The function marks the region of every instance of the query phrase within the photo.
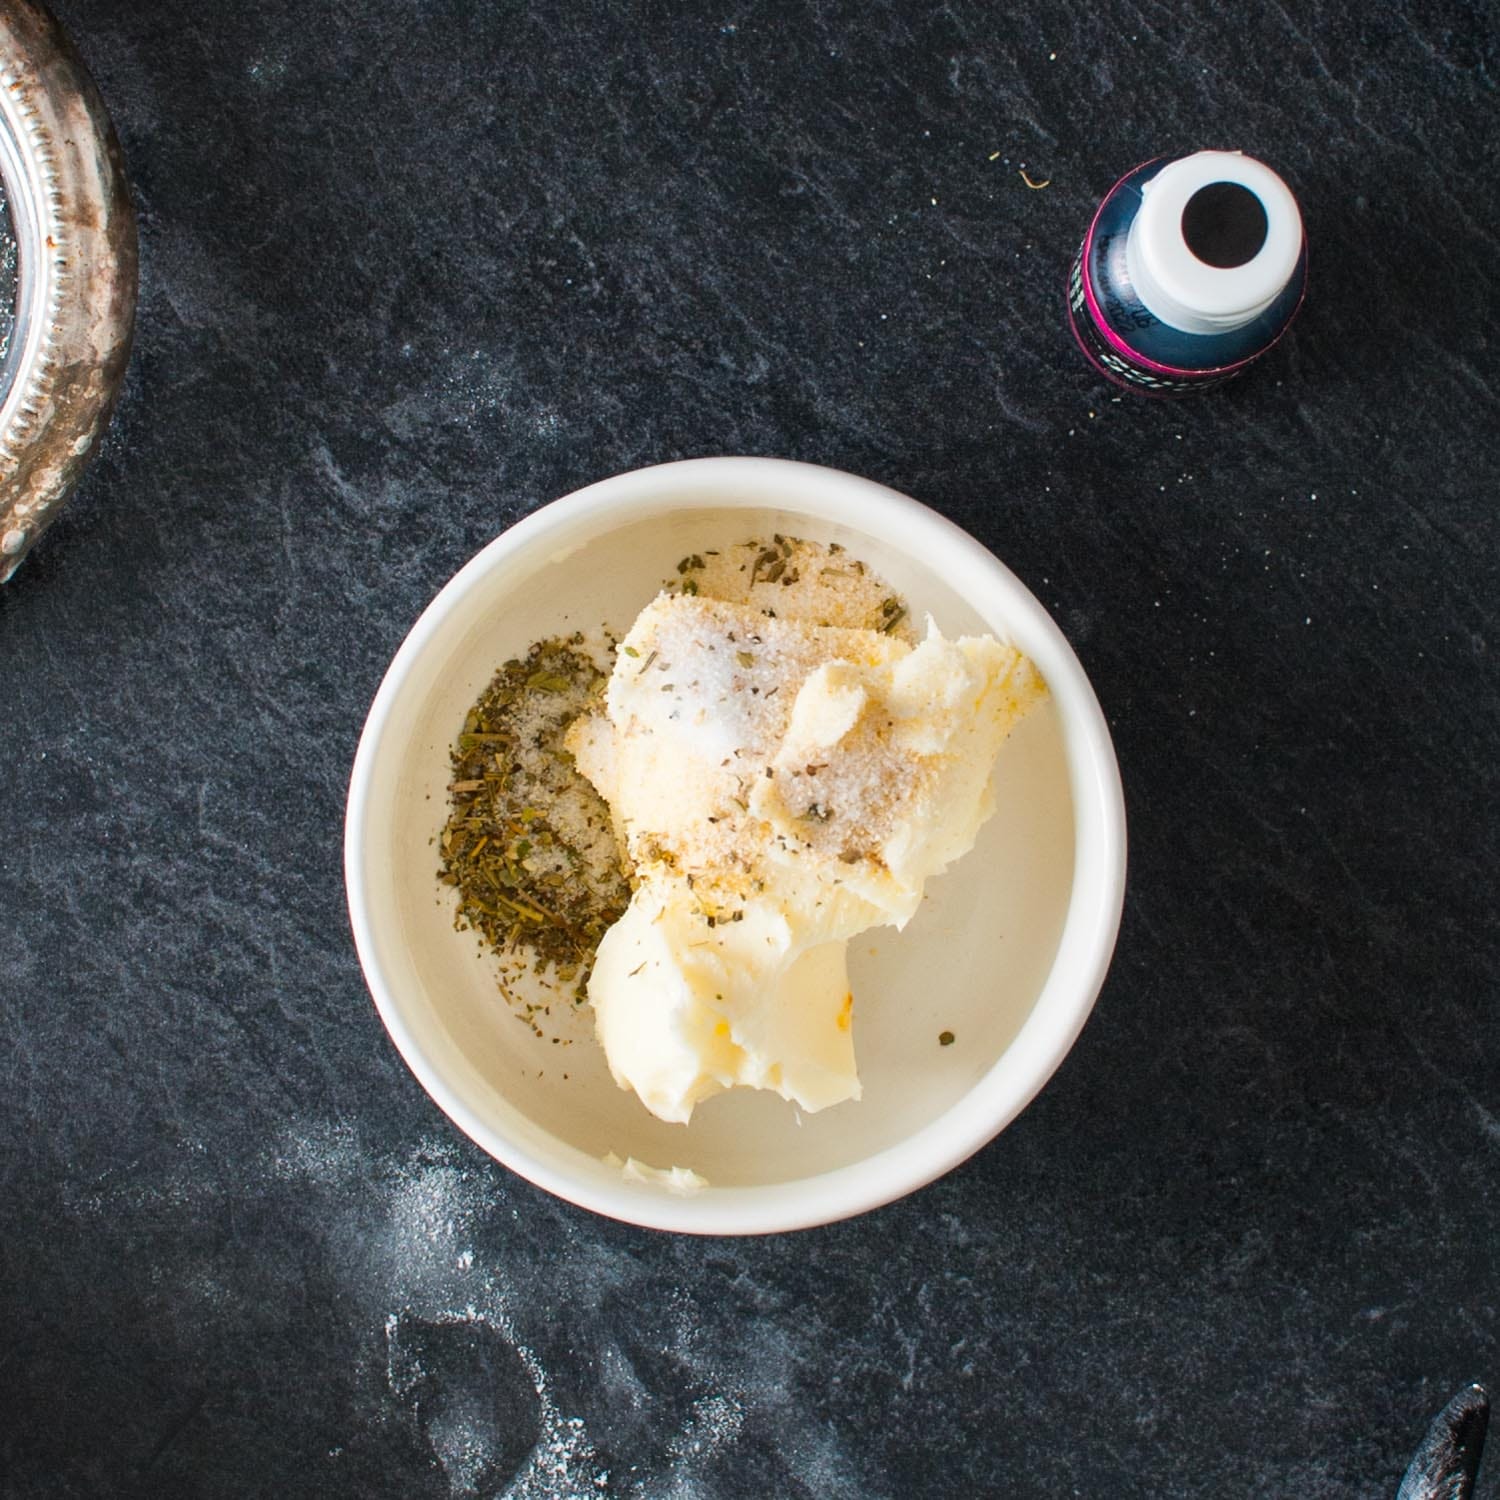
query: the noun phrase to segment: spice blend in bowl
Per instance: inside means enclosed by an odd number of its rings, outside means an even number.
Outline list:
[[[506,977],[518,971],[547,972],[580,999],[601,937],[624,912],[630,894],[605,802],[576,768],[564,742],[567,730],[595,698],[606,677],[580,632],[571,637],[534,643],[526,656],[505,662],[468,713],[453,749],[449,815],[441,836],[441,880],[457,891],[456,922],[475,930],[501,959],[500,989],[509,995]],[[534,1006],[521,1013],[534,1024]]]

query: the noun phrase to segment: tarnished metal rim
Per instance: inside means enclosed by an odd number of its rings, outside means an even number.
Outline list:
[[[8,353],[0,374],[0,583],[8,579],[64,502],[86,465],[108,420],[129,356],[137,289],[137,240],[121,152],[98,92],[57,22],[35,0],[7,0],[0,8],[0,166],[10,203],[18,261],[16,320]]]

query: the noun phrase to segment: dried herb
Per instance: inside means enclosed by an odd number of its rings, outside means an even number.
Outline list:
[[[752,587],[759,581],[776,582],[785,570],[786,564],[785,557],[779,546],[763,548],[758,555],[752,567],[750,583]],[[783,538],[776,537],[778,544],[783,543]]]
[[[614,846],[608,807],[576,769],[562,743],[566,729],[601,689],[605,676],[576,637],[536,642],[525,658],[507,661],[470,710],[452,751],[449,815],[441,837],[442,863],[438,878],[458,891],[455,926],[474,929],[491,948],[572,985],[580,998],[602,934],[622,915],[630,895]]]

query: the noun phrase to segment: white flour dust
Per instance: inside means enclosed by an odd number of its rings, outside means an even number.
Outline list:
[[[688,1422],[683,1431],[673,1438],[668,1450],[675,1456],[697,1455],[714,1452],[738,1435],[744,1423],[744,1412],[741,1404],[724,1395],[711,1395],[694,1402]]]
[[[430,1139],[396,1153],[371,1149],[350,1124],[321,1122],[292,1128],[258,1158],[229,1162],[197,1141],[165,1142],[150,1158],[68,1188],[67,1210],[84,1225],[106,1214],[149,1244],[171,1245],[142,1288],[147,1302],[188,1348],[209,1328],[253,1328],[266,1313],[202,1227],[235,1205],[266,1204],[318,1227],[319,1275],[336,1289],[359,1352],[349,1374],[351,1389],[368,1393],[321,1450],[322,1462],[349,1463],[385,1424],[400,1424],[425,1443],[452,1496],[488,1500],[578,1500],[608,1494],[624,1500],[713,1500],[741,1443],[773,1443],[778,1462],[823,1500],[883,1500],[829,1423],[807,1407],[787,1373],[806,1366],[818,1328],[762,1315],[753,1283],[734,1309],[705,1308],[680,1267],[562,1212],[540,1226],[521,1224],[506,1173],[455,1142]]]
[[[283,1170],[325,1183],[356,1171],[381,1186],[376,1217],[347,1225],[348,1242],[364,1258],[369,1290],[383,1297],[386,1309],[382,1320],[386,1384],[405,1403],[440,1373],[425,1367],[413,1349],[424,1329],[486,1328],[517,1356],[535,1393],[537,1436],[527,1456],[499,1493],[503,1500],[578,1500],[599,1495],[608,1482],[581,1419],[563,1412],[554,1397],[549,1376],[533,1349],[518,1335],[502,1287],[491,1272],[477,1265],[472,1236],[478,1223],[504,1212],[503,1192],[493,1170],[464,1165],[457,1151],[445,1144],[425,1144],[399,1164],[366,1162],[349,1134],[334,1129],[290,1141],[276,1159]],[[449,1405],[422,1429],[456,1496],[472,1495],[497,1460],[501,1437],[490,1414],[472,1400]]]
[[[579,1500],[597,1496],[607,1487],[608,1475],[600,1468],[581,1419],[563,1415],[552,1396],[548,1376],[534,1352],[518,1338],[504,1312],[468,1305],[460,1311],[441,1313],[430,1322],[439,1327],[477,1326],[493,1330],[517,1354],[537,1396],[539,1435],[524,1463],[501,1492],[502,1500]],[[456,1495],[472,1495],[495,1459],[495,1442],[481,1413],[450,1413],[427,1430],[427,1437]],[[384,1325],[387,1348],[387,1382],[394,1395],[410,1397],[431,1373],[401,1350],[404,1317],[391,1312]]]

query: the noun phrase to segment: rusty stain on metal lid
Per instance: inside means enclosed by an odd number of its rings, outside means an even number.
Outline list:
[[[59,24],[36,0],[8,0],[0,9],[0,174],[6,216],[0,220],[0,458],[0,583],[9,578],[59,510],[85,468],[109,419],[129,356],[137,292],[136,228],[121,151],[97,90]]]

